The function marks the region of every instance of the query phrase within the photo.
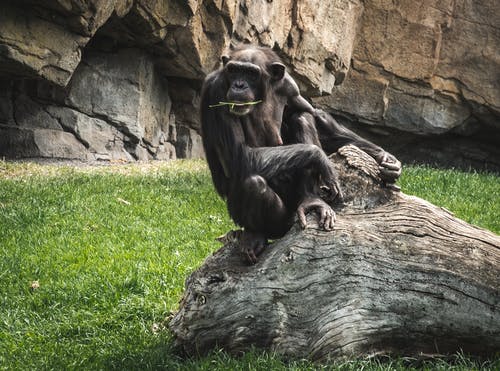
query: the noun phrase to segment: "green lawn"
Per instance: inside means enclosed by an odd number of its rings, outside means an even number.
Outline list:
[[[303,361],[287,363],[274,355],[251,352],[241,358],[233,358],[220,351],[200,360],[185,360],[174,354],[168,332],[164,329],[165,319],[181,297],[185,278],[218,246],[213,239],[233,227],[222,202],[214,192],[207,169],[201,161],[178,161],[169,163],[145,165],[120,165],[95,168],[26,164],[0,163],[0,340],[0,369],[12,370],[69,369],[226,369],[230,370],[309,369],[322,367]],[[460,218],[500,233],[500,184],[498,176],[437,170],[419,167],[409,167],[400,182],[404,192],[425,198],[454,212]],[[402,368],[406,361],[399,359],[386,362],[372,361],[347,361],[329,364],[345,370],[364,368],[385,370]],[[437,361],[423,365],[429,368],[460,369],[478,368],[481,364],[457,355],[452,363]],[[483,364],[491,369],[500,368],[500,359]]]

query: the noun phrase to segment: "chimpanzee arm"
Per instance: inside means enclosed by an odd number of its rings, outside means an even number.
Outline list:
[[[355,133],[340,124],[328,114],[322,111],[318,110],[318,113],[315,119],[316,127],[321,144],[322,147],[327,154],[334,153],[341,147],[348,144],[353,144],[367,153],[371,156],[376,159],[380,158],[385,151],[380,147],[364,139]]]
[[[314,114],[315,110],[312,106],[304,97],[300,95],[299,89],[296,83],[290,75],[286,72],[277,90],[276,89],[277,94],[286,98],[287,108],[290,114],[297,112],[306,112]]]
[[[366,152],[375,159],[380,166],[380,176],[388,183],[393,183],[401,175],[401,163],[391,154],[380,147],[363,138],[341,125],[330,115],[320,110],[316,110],[315,119],[316,127],[321,145],[325,152],[328,154],[335,152],[341,147],[348,144],[354,145]]]
[[[332,209],[320,196],[320,187],[322,183],[328,187],[331,192],[332,202],[336,197],[340,200],[343,198],[339,183],[330,161],[322,149],[316,145],[306,144],[296,144],[279,147],[263,147],[250,149],[250,153],[253,154],[254,160],[253,166],[270,184],[285,201],[290,210],[296,210],[302,228],[306,227],[305,215],[310,211],[314,211],[318,214],[320,227],[326,230],[332,230],[335,219],[335,214]]]
[[[332,230],[336,219],[335,213],[332,208],[320,195],[320,188],[325,188],[329,190],[328,199],[333,204],[334,200],[343,201],[343,196],[337,176],[333,169],[332,164],[324,152],[318,147],[314,146],[312,148],[317,148],[316,155],[313,150],[307,157],[312,158],[317,157],[314,165],[305,170],[304,176],[300,177],[298,187],[301,191],[302,197],[297,208],[297,214],[300,224],[303,229],[307,227],[306,214],[313,211],[317,214],[319,227],[325,230]]]
[[[205,145],[205,149],[206,159],[211,173],[214,186],[217,192],[222,198],[226,198],[228,194],[229,190],[229,179],[225,174],[223,166],[219,160],[219,156],[214,148],[210,148],[209,146]]]
[[[301,96],[297,84],[289,74],[286,72],[276,89],[278,95],[286,98],[287,105],[284,116],[284,121],[282,129],[283,140],[285,144],[296,143],[304,143],[317,144],[317,137],[325,152],[329,154],[337,151],[340,147],[348,144],[352,144],[363,150],[374,158],[380,166],[380,172],[381,176],[386,182],[391,183],[395,181],[401,174],[401,163],[391,154],[387,152],[380,147],[361,137],[344,127],[338,124],[335,119],[323,111],[315,109],[312,106],[305,98]],[[310,125],[311,129],[304,125],[308,120],[315,121],[315,125]],[[306,115],[311,113],[312,117]]]
[[[227,127],[223,120],[231,118],[224,117],[220,108],[216,107],[210,107],[210,105],[217,104],[222,98],[220,83],[220,72],[216,71],[206,77],[203,86],[201,96],[201,121],[202,139],[207,161],[216,190],[221,197],[227,198],[229,192],[230,172],[230,154],[231,146],[224,147],[226,137],[231,137],[230,133],[226,133]]]
[[[310,103],[302,96],[300,95],[296,95],[298,96],[293,96],[289,97],[288,102],[288,106],[292,111],[307,112],[313,114],[315,110],[314,109]]]

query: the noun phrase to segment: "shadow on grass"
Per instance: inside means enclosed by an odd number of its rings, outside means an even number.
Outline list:
[[[496,357],[484,359],[466,355],[461,352],[447,356],[437,356],[406,357],[383,355],[364,359],[333,359],[320,362],[315,362],[304,359],[287,359],[277,354],[253,348],[246,352],[236,356],[219,349],[215,349],[205,356],[191,357],[182,354],[179,350],[174,348],[173,339],[166,333],[158,336],[157,342],[150,347],[139,352],[134,348],[135,352],[118,354],[103,364],[103,369],[122,370],[238,370],[253,370],[257,371],[278,370],[357,370],[468,370],[500,370],[500,352]]]

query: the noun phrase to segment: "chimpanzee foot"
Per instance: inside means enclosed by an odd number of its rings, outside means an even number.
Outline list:
[[[378,159],[379,165],[380,177],[389,187],[393,186],[398,187],[394,185],[394,184],[401,174],[402,168],[401,162],[394,156],[388,152],[384,152],[382,156]]]
[[[263,235],[259,233],[252,232],[244,230],[242,235],[240,239],[240,249],[245,259],[252,264],[256,263],[258,259],[257,258],[267,245],[267,238]]]
[[[240,239],[243,232],[243,230],[239,229],[237,230],[231,230],[226,233],[215,238],[215,240],[220,242],[224,244],[235,243],[237,243]]]
[[[320,188],[321,194],[321,198],[325,200],[327,203],[332,204],[336,202],[340,204],[344,201],[344,196],[342,192],[342,190],[337,180],[335,179],[330,182],[330,184],[326,185],[322,185]]]
[[[306,216],[310,211],[314,211],[318,214],[319,218],[319,226],[325,230],[329,231],[333,229],[336,218],[335,213],[331,207],[324,201],[320,198],[307,198],[302,201],[297,210],[297,213],[301,227],[305,229],[307,225]]]
[[[401,189],[402,188],[394,183],[384,183],[385,187],[391,189],[392,191],[399,192]]]

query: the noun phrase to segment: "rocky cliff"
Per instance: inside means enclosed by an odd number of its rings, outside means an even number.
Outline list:
[[[500,168],[497,136],[500,132],[500,11],[494,0],[426,0],[419,2],[400,0],[331,0],[199,0],[45,0],[2,1],[0,16],[0,155],[12,157],[48,157],[107,160],[160,159],[202,156],[197,109],[201,82],[207,73],[217,67],[221,56],[231,43],[250,42],[273,47],[285,61],[304,94],[317,105],[331,112],[355,128],[370,134],[402,156],[421,152],[427,156],[431,147],[436,157],[458,158],[461,162]]]

